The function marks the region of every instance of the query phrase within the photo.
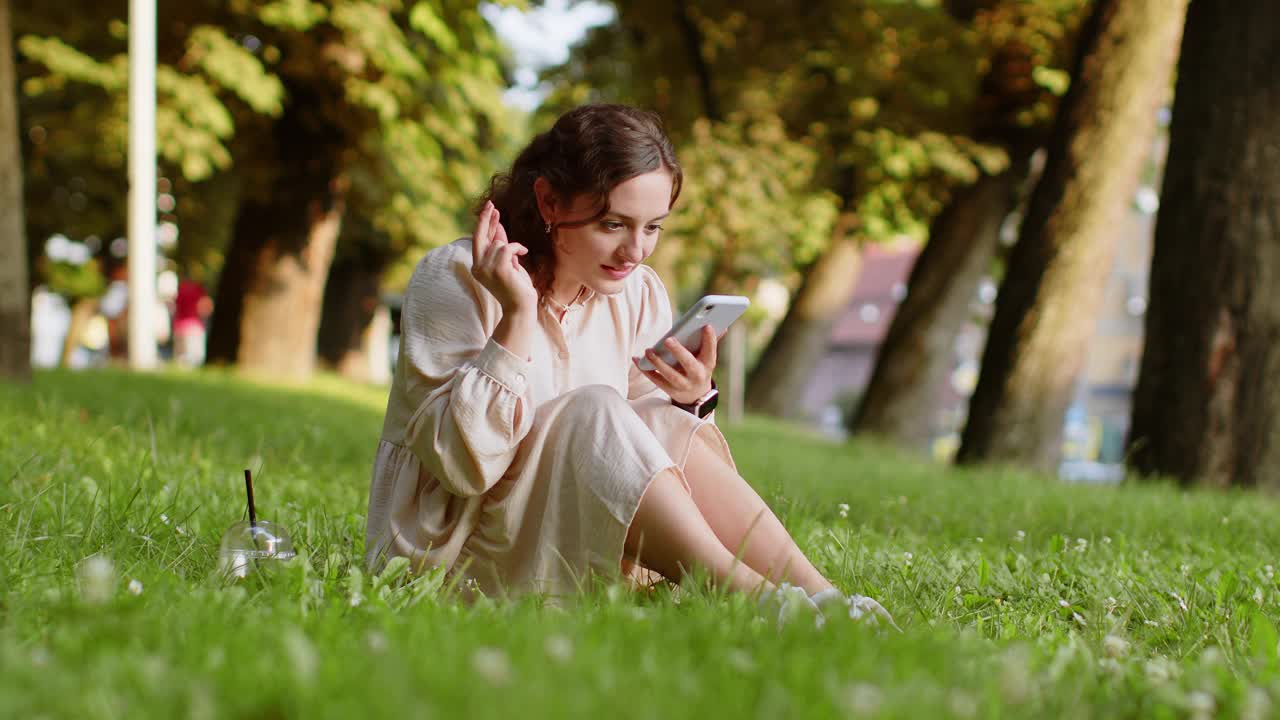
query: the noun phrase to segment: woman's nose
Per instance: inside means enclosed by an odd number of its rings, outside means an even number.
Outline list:
[[[644,247],[645,239],[642,231],[638,230],[628,236],[628,241],[619,250],[619,257],[627,262],[631,264],[637,264],[643,261],[645,256]]]

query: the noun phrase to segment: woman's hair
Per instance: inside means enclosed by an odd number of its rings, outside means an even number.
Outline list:
[[[535,137],[517,157],[510,171],[493,176],[490,187],[476,207],[477,216],[487,200],[493,201],[509,240],[526,246],[529,252],[521,259],[541,296],[549,292],[554,279],[555,259],[551,238],[537,205],[534,183],[541,176],[549,183],[558,203],[570,204],[583,195],[594,198],[599,211],[585,220],[557,224],[561,227],[579,227],[597,221],[609,211],[608,200],[610,192],[624,181],[660,169],[668,170],[673,181],[670,205],[674,205],[682,187],[682,171],[658,114],[619,104],[582,105],[561,115],[550,130]]]

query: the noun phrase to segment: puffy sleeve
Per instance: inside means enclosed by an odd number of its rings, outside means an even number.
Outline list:
[[[636,271],[641,273],[640,291],[635,303],[635,329],[631,357],[638,357],[659,340],[672,328],[673,316],[667,291],[656,271],[646,265],[641,265]],[[654,397],[668,403],[670,397],[650,381],[633,363],[629,368],[628,387],[628,400]]]
[[[405,431],[405,443],[446,490],[458,496],[474,496],[486,492],[507,472],[521,442],[528,433],[533,421],[526,377],[530,363],[489,338],[502,314],[499,304],[470,274],[470,244],[463,242],[440,249],[442,260],[430,258],[417,269],[405,295],[401,319],[404,386],[413,410]]]

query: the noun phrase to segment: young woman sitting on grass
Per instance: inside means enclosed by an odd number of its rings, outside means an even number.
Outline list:
[[[725,439],[698,403],[712,392],[717,338],[707,326],[697,357],[673,341],[674,367],[647,351],[673,324],[668,295],[657,274],[642,262],[652,253],[681,187],[682,171],[657,115],[621,105],[591,105],[571,110],[519,154],[510,172],[496,176],[479,209],[475,234],[426,253],[408,285],[403,304],[401,347],[371,483],[367,531],[367,562],[375,567],[389,556],[406,556],[414,568],[446,566],[486,594],[565,593],[581,588],[592,574],[650,583],[654,571],[676,582],[693,569],[703,569],[715,583],[740,591],[760,592],[773,604],[860,617],[888,614],[870,598],[843,595],[813,566],[753,488],[738,474]],[[643,372],[633,359],[646,353],[658,370]]]

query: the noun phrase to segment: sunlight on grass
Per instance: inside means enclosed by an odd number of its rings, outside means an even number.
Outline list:
[[[917,717],[1268,716],[1280,694],[1277,678],[1277,504],[1253,493],[1183,493],[1169,486],[1081,487],[1009,470],[950,470],[867,443],[834,444],[811,432],[755,418],[727,432],[740,465],[821,568],[847,591],[875,596],[893,612],[905,633],[882,633],[847,624],[772,626],[742,597],[664,588],[648,596],[600,587],[561,608],[537,598],[462,606],[436,572],[408,579],[396,568],[372,577],[360,565],[368,477],[387,391],[325,377],[305,387],[285,387],[219,374],[42,373],[30,389],[0,388],[0,457],[7,480],[0,491],[0,715],[64,717],[286,716],[557,717],[606,714],[612,717]],[[229,586],[216,575],[221,530],[242,517],[244,467],[254,469],[260,516],[288,525],[301,556],[273,575]]]

